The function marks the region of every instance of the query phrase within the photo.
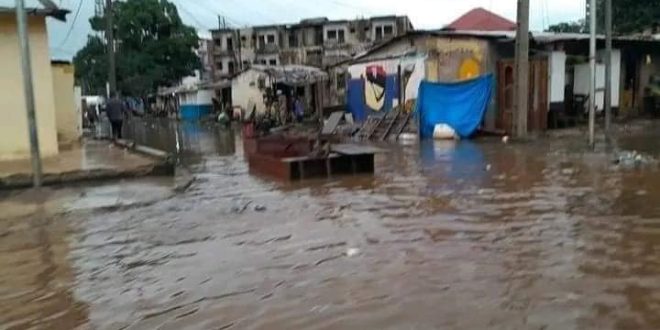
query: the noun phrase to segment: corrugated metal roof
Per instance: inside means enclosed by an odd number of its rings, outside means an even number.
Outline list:
[[[372,48],[353,57],[351,62],[359,60],[396,42],[409,38],[422,37],[426,36],[437,37],[473,38],[481,39],[511,41],[515,40],[516,31],[481,31],[463,30],[459,31],[453,30],[444,30],[414,30],[404,35],[398,36],[386,42],[377,45]]]
[[[58,7],[53,1],[49,0],[24,0],[25,7],[28,12],[28,14],[37,15],[51,16],[57,19],[64,21],[66,20],[66,16],[69,12],[69,10],[63,9]],[[15,12],[16,8],[15,0],[0,0],[0,13],[11,13]]]
[[[320,69],[315,67],[300,65],[286,65],[280,66],[258,65],[254,65],[243,72],[254,70],[260,71],[265,73],[277,81],[289,85],[303,85],[313,83],[327,78],[327,73]]]
[[[389,40],[353,57],[348,63],[355,63],[372,54],[396,42],[410,38],[424,36],[456,38],[475,38],[503,42],[514,42],[516,37],[516,31],[485,31],[463,30],[444,30],[416,30]],[[530,40],[538,44],[549,44],[557,42],[569,42],[573,41],[582,42],[586,42],[590,39],[590,34],[576,33],[533,32],[530,35]],[[658,36],[648,35],[630,35],[628,36],[617,36],[613,38],[613,42],[621,44],[641,44],[653,46],[660,45],[660,40]],[[410,51],[394,55],[399,56],[410,55]],[[605,39],[604,35],[597,35],[597,39],[601,41]]]

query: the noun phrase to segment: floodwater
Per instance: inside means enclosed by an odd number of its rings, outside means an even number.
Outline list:
[[[99,206],[53,209],[40,202],[29,213],[0,219],[0,329],[521,329],[660,329],[660,172],[657,164],[615,165],[609,152],[587,152],[582,138],[569,136],[520,144],[503,144],[498,139],[388,147],[389,153],[378,156],[376,175],[284,184],[249,175],[238,136],[218,128],[158,121],[133,125],[131,134],[144,143],[179,153],[180,168],[195,177],[189,188],[163,197],[152,191],[163,182],[132,182],[54,190],[39,200],[65,195],[85,196],[96,189],[106,191],[132,184],[150,201]],[[657,125],[619,134],[614,149],[635,150],[656,158],[660,155],[660,133]],[[1,202],[30,204],[28,192],[0,194]]]

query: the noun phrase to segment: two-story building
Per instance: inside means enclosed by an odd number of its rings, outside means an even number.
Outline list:
[[[232,29],[225,28],[211,31],[213,43],[212,44],[212,69],[214,79],[219,79],[233,75],[238,71],[238,67],[239,59],[237,50],[239,45],[236,40],[237,33],[238,32]]]
[[[404,34],[414,29],[407,16],[383,16],[353,20],[330,20],[325,17],[306,19],[294,24],[268,25],[237,29],[222,28],[212,31],[214,76],[216,80],[229,78],[238,72],[246,69],[255,64],[274,66],[294,64],[324,68],[346,60],[376,44]]]

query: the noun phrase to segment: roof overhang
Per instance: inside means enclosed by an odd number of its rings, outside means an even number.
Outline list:
[[[52,17],[61,21],[66,21],[66,15],[70,13],[69,10],[58,7],[53,1],[49,0],[40,0],[36,1],[30,1],[26,6],[27,15]],[[16,12],[16,6],[7,6],[7,1],[3,1],[3,3],[0,7],[0,13],[5,14],[11,14]]]

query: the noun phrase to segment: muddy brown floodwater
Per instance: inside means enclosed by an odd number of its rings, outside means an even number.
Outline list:
[[[1,205],[24,205],[28,211],[14,216],[0,215],[0,329],[487,329],[660,329],[660,172],[657,165],[614,165],[609,151],[586,152],[582,138],[570,136],[521,144],[503,144],[497,139],[388,147],[389,153],[378,156],[376,175],[284,184],[249,175],[238,138],[215,127],[155,121],[133,125],[131,134],[142,142],[179,153],[180,166],[193,173],[195,180],[186,191],[159,197],[159,182],[102,183],[98,186],[55,189],[34,199],[29,191],[0,194]],[[615,150],[636,150],[658,158],[660,144],[660,125],[622,133],[615,141]],[[52,207],[51,198],[83,198],[100,189],[105,194],[129,195],[121,206],[86,204],[79,208]]]

